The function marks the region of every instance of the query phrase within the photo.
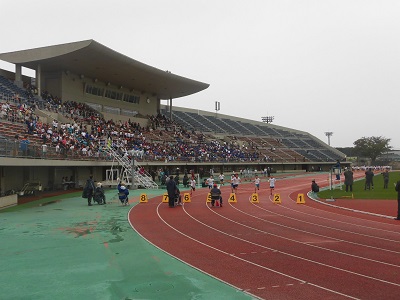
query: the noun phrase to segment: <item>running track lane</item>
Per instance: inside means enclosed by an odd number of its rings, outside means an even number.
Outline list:
[[[375,217],[361,218],[354,211],[343,214],[341,210],[334,210],[306,199],[306,204],[296,204],[296,197],[299,192],[306,194],[310,185],[310,178],[292,178],[278,181],[276,192],[280,192],[282,204],[272,204],[265,182],[260,193],[260,203],[250,203],[249,198],[253,191],[253,185],[242,184],[237,195],[238,203],[229,204],[226,199],[223,208],[209,208],[205,202],[207,189],[199,189],[194,196],[191,203],[187,203],[182,207],[170,208],[157,197],[135,206],[129,214],[130,222],[136,231],[153,244],[181,260],[215,277],[262,299],[397,299],[400,292],[400,235],[398,222]],[[224,199],[228,198],[230,191],[228,187],[222,187]]]

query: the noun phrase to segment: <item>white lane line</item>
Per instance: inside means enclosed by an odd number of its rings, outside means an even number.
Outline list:
[[[353,222],[347,222],[329,218],[319,216],[319,215],[310,214],[301,211],[295,210],[287,206],[283,205],[282,207],[292,211],[295,211],[302,214],[314,216],[318,218],[329,220],[336,223],[341,223],[355,227],[359,227],[364,228],[371,230],[383,232],[392,233],[390,234],[400,235],[400,232],[391,230],[374,227],[363,225],[365,224],[357,224]],[[363,222],[374,223],[380,226],[390,227],[394,227],[393,226],[392,224],[384,223],[373,220],[362,219],[358,217],[354,216],[349,216],[334,212],[330,211],[328,211],[315,207],[307,206],[306,204],[307,209],[312,210],[316,210],[323,213],[336,215],[343,218],[349,218],[358,220],[362,220]],[[288,197],[292,202],[296,202],[291,195],[296,192],[292,192],[290,193],[289,193]]]
[[[159,212],[159,207],[161,203],[157,207],[157,214],[160,220],[166,224],[169,227],[175,231],[191,240],[192,240],[204,246],[219,252],[223,254],[228,255],[236,259],[255,266],[263,269],[300,282],[301,283],[306,283],[329,292],[346,297],[352,299],[359,300],[361,299],[345,294],[341,293],[337,291],[325,288],[316,284],[312,284],[306,281],[267,267],[261,265],[247,260],[226,252],[222,250],[200,241],[180,231],[171,225],[162,218]],[[227,234],[200,221],[188,214],[184,207],[182,208],[188,216],[192,218],[196,221],[201,224],[225,235],[231,236]],[[309,260],[299,257],[279,251],[278,252],[297,258],[308,261]],[[244,240],[238,239],[251,244],[256,245],[258,244]],[[257,245],[263,248],[270,248],[261,245]],[[332,268],[341,270],[339,268],[331,267]],[[314,262],[321,265],[324,265],[320,263]],[[237,238],[232,236],[230,237]],[[271,248],[269,249],[276,250]]]
[[[256,299],[258,299],[262,300],[263,299],[258,296],[251,293],[250,294],[250,289],[242,289],[209,273],[193,265],[174,255],[173,254],[166,251],[149,240],[142,235],[133,225],[129,217],[130,213],[130,211],[136,206],[132,206],[128,212],[127,213],[127,218],[132,229],[147,242],[152,245],[156,248],[170,256],[192,268],[197,270],[202,273],[214,278],[214,279],[234,288],[235,289],[241,291],[250,295]],[[160,220],[162,220],[165,224],[179,233],[183,235],[185,235],[184,234],[176,230],[168,224],[161,218],[160,217],[158,210],[160,205],[162,205],[162,202],[157,205],[157,214]],[[187,236],[189,238],[193,240],[195,240],[194,239]],[[207,244],[206,247],[210,247]],[[196,241],[200,243],[202,242],[198,241]]]
[[[400,231],[395,231],[384,229],[373,227],[357,224],[331,219],[317,215],[310,214],[290,208],[287,206],[281,204],[281,206],[289,210],[308,215],[323,219],[329,220],[333,222],[340,223],[353,226],[365,228],[376,231],[380,231],[392,233],[400,236]],[[310,186],[308,180],[307,183],[302,183],[285,187],[280,188],[279,191],[290,191],[294,189],[299,189],[307,187],[308,188]],[[355,218],[355,217],[348,216],[341,214],[324,210],[314,207],[306,206],[308,209],[317,210],[324,213],[337,215],[342,217]],[[372,220],[368,220],[362,219],[364,221],[372,222],[382,226],[383,224],[380,222]],[[290,192],[288,198],[293,202],[297,202],[290,195],[296,192]],[[293,180],[293,178],[286,178],[282,180]],[[294,180],[304,179],[302,177],[298,177]],[[392,225],[384,223],[385,225],[393,227]],[[400,239],[395,241],[400,243]],[[266,195],[270,198],[272,196]],[[393,217],[385,216],[391,218]],[[269,193],[269,190],[266,191]]]
[[[248,213],[233,206],[231,207],[241,213],[260,220],[263,222],[272,224],[292,230],[298,231],[304,233],[333,240],[332,242],[340,242],[347,243],[376,250],[389,252],[393,253],[400,254],[400,252],[367,245],[339,239],[299,229],[294,227],[283,225],[279,223],[274,222],[263,219]],[[240,223],[237,223],[243,226],[250,228],[256,231],[276,237],[288,240],[297,243],[327,251],[336,253],[352,257],[377,263],[400,268],[400,265],[393,264],[380,261],[348,253],[336,250],[331,249],[324,247],[315,245],[315,243],[304,242],[282,236],[268,232]]]
[[[395,243],[400,243],[400,239],[396,240],[384,238],[378,236],[365,234],[353,231],[346,230],[337,228],[306,221],[275,212],[274,212],[263,207],[252,203],[256,207],[272,214],[280,216],[298,221],[304,223],[324,228],[328,228],[336,231],[349,233],[362,236],[370,237],[381,240],[388,241]],[[344,225],[349,225],[353,227],[355,226],[370,230],[373,229],[384,232],[391,233],[398,235],[400,232],[398,232],[383,230],[367,226],[359,225],[352,223],[345,222],[336,220],[330,218],[322,217],[318,215],[308,213],[293,209],[284,205],[281,205],[282,208],[298,213],[312,217],[332,222],[346,224]],[[307,207],[307,208],[315,209],[311,207]],[[342,217],[343,215],[338,214]]]
[[[363,236],[370,237],[374,238],[395,243],[400,243],[400,239],[397,240],[382,238],[378,236],[373,236],[352,231],[345,230],[337,228],[327,226],[315,223],[302,220],[272,211],[264,208],[264,207],[257,205],[250,200],[251,196],[249,196],[249,202],[259,209],[261,209],[272,214],[305,223],[329,229],[353,234]],[[318,218],[330,221],[343,223],[347,225],[356,226],[354,223],[349,223],[319,216],[313,214],[309,214],[301,211],[290,208],[284,205],[280,204],[280,206],[288,210]],[[368,229],[374,229],[382,231],[396,234],[400,234],[400,232],[389,231],[370,227],[361,225],[357,225],[357,226]],[[379,250],[392,252],[396,253],[400,253],[400,252],[383,249],[378,248]],[[290,196],[290,192],[289,197],[294,203],[294,200]],[[352,243],[351,241],[339,240],[342,241]],[[272,202],[270,194],[269,196],[270,202]],[[280,226],[280,223],[273,223],[275,224]],[[337,214],[341,217],[343,215]],[[311,208],[310,206],[306,208]],[[334,239],[336,238],[331,238]]]
[[[183,208],[184,212],[191,218],[197,222],[215,231],[227,236],[244,242],[253,245],[266,249],[268,249],[272,251],[276,251],[281,254],[291,257],[309,262],[315,264],[330,268],[336,270],[351,274],[383,283],[400,287],[400,284],[388,281],[370,276],[352,271],[344,269],[313,260],[302,257],[282,251],[269,247],[255,243],[235,236],[222,231],[207,224],[197,219],[191,215]],[[228,218],[222,215],[211,209],[206,205],[213,213],[231,222],[253,230],[261,231]],[[318,247],[316,246],[306,244],[309,246]],[[186,234],[182,233],[183,235],[187,236]],[[179,232],[181,231],[174,229]],[[265,234],[270,234],[269,232]],[[304,279],[303,281],[307,282]]]

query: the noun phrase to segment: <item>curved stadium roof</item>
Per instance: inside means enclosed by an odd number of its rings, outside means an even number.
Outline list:
[[[129,89],[151,94],[161,99],[167,99],[183,97],[199,92],[209,87],[209,84],[176,75],[169,72],[158,69],[135,60],[117,52],[93,40],[82,41],[45,47],[5,53],[0,54],[0,59],[11,63],[35,70],[37,70],[39,64],[42,72],[49,72],[68,71],[104,82],[109,82],[117,86],[122,86]]]

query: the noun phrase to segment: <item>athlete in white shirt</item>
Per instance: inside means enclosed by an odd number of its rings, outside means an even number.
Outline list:
[[[191,187],[190,195],[193,195],[191,194],[195,191],[196,185],[196,181],[193,177],[190,181],[190,189]]]
[[[219,180],[221,185],[224,185],[224,175],[222,172],[219,176]]]
[[[268,181],[269,181],[270,187],[270,193],[272,196],[273,191],[275,187],[275,185],[276,179],[271,175]]]
[[[240,176],[239,178],[237,173],[232,177],[231,182],[232,192],[236,193],[237,191],[238,186],[241,181]]]
[[[209,188],[209,189],[213,188],[214,180],[213,175],[209,175],[211,176],[207,179],[207,184]]]
[[[255,188],[255,192],[256,194],[258,190],[259,192],[260,182],[261,181],[260,178],[257,176],[259,175],[256,175],[254,180]]]

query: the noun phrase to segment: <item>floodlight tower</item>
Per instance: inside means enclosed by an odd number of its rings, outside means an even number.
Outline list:
[[[328,138],[328,144],[330,147],[330,138],[333,134],[333,132],[325,132],[325,134]]]
[[[215,100],[215,104],[216,118],[218,113],[218,112],[220,109],[220,102],[216,101]]]
[[[261,117],[262,121],[263,122],[268,124],[273,122],[274,118],[274,116],[264,116],[266,117]]]

